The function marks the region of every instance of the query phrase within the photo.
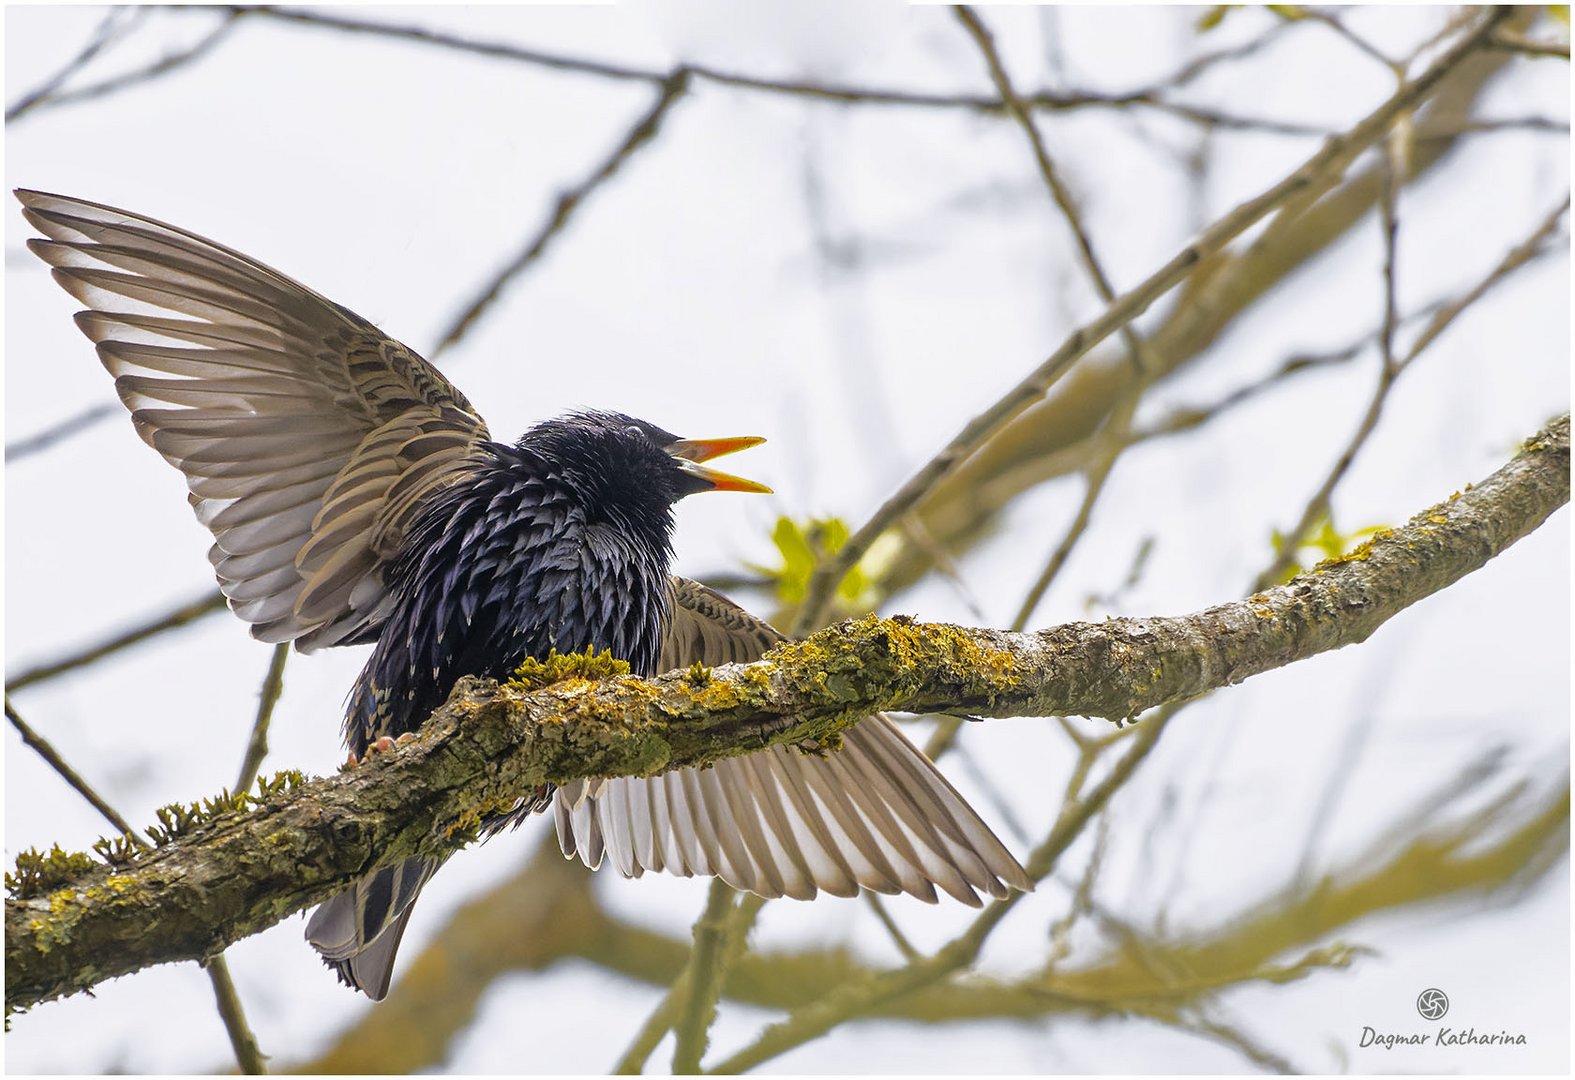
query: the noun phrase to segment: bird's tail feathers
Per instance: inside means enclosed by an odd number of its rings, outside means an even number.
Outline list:
[[[382,1000],[387,994],[398,946],[421,889],[442,864],[443,860],[413,858],[360,879],[349,889],[319,906],[313,913],[306,928],[306,938],[344,983],[367,994],[372,1000]]]

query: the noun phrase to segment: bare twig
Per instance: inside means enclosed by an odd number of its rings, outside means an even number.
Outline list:
[[[121,33],[128,31],[148,13],[146,8],[112,7],[97,24],[85,46],[54,74],[5,111],[5,119],[7,123],[23,115],[51,97],[65,81],[82,69]],[[119,25],[124,17],[125,26]]]
[[[213,989],[218,1009],[241,1071],[249,1076],[266,1074],[266,1062],[247,1019],[225,957],[221,952],[205,963]],[[273,711],[282,690],[283,669],[289,653],[289,642],[280,642],[275,646],[261,690],[258,710],[236,782],[232,790],[237,793],[248,791],[255,779],[260,765],[267,752],[267,732]]]
[[[216,1004],[242,1074],[262,1075],[267,1073],[266,1060],[248,1023],[224,954],[219,954],[208,960],[205,965],[215,996]]]
[[[670,76],[666,72],[590,59],[566,56],[414,26],[378,22],[305,9],[262,6],[232,6],[230,12],[280,20],[322,29],[392,38],[574,73],[659,85]],[[695,64],[688,69],[692,77],[724,86],[830,104],[950,109],[998,115],[1003,107],[999,100],[985,95],[940,94],[808,81],[763,78]],[[1029,108],[1059,111],[1090,107],[1120,109],[1147,107],[1207,126],[1301,137],[1330,134],[1326,128],[1267,118],[1243,117],[1211,108],[1167,100],[1155,89],[1121,94],[1037,92],[1022,99]]]
[[[1561,42],[1552,40],[1534,39],[1507,29],[1499,29],[1492,37],[1490,41],[1491,46],[1535,57],[1570,59],[1570,45],[1568,41]]]
[[[1303,1071],[1295,1067],[1289,1059],[1271,1050],[1234,1026],[1206,1018],[1201,1017],[1181,1023],[1182,1030],[1188,1030],[1234,1049],[1253,1064],[1272,1074],[1285,1075],[1299,1074]]]
[[[282,692],[284,667],[289,655],[290,642],[281,642],[275,645],[267,672],[260,691],[259,705],[238,777],[232,790],[238,793],[249,789],[256,778],[259,767],[268,750],[267,735],[273,711]]]
[[[118,403],[102,403],[90,407],[35,434],[18,439],[5,445],[5,462],[7,466],[48,449],[62,441],[84,432],[100,422],[123,411]]]
[[[1329,12],[1305,6],[1302,11],[1306,19],[1328,27],[1359,51],[1391,71],[1397,70],[1397,62],[1384,54],[1373,45],[1352,31],[1338,18]]]
[[[78,652],[28,669],[6,683],[5,690],[9,693],[45,681],[70,671],[90,664],[168,630],[187,625],[207,615],[225,609],[226,599],[221,593],[215,591],[198,599],[187,602],[103,643],[87,647]]]
[[[1509,251],[1499,263],[1473,287],[1454,301],[1442,307],[1434,316],[1405,355],[1402,366],[1408,365],[1429,346],[1463,313],[1514,272],[1537,259],[1551,248],[1549,242],[1557,233],[1560,222],[1570,209],[1570,197],[1567,193],[1561,204],[1547,215],[1528,237]]]
[[[1530,131],[1569,136],[1570,128],[1568,121],[1535,115],[1516,117],[1486,118],[1465,121],[1451,126],[1438,125],[1430,128],[1430,137],[1447,137],[1461,133],[1492,133]]]
[[[304,8],[246,5],[232,5],[226,9],[235,14],[254,16],[322,29],[401,40],[498,59],[510,60],[557,70],[627,81],[645,82],[659,87],[669,76],[656,71],[588,59],[562,56],[524,47],[411,25],[401,25],[354,18],[325,11]]]
[[[1278,39],[1283,33],[1294,25],[1290,20],[1274,19],[1263,33],[1238,45],[1203,54],[1188,62],[1172,74],[1151,85],[1148,92],[1155,95],[1165,90],[1172,90],[1188,85],[1221,64],[1234,62],[1252,57]]]
[[[1366,347],[1377,340],[1377,331],[1372,331],[1360,339],[1341,348],[1318,354],[1302,354],[1290,357],[1268,374],[1243,385],[1208,404],[1176,407],[1150,424],[1136,429],[1131,436],[1134,443],[1190,431],[1280,385],[1297,375],[1347,363],[1359,356]]]
[[[497,274],[442,335],[432,352],[433,356],[439,355],[461,339],[473,324],[498,297],[507,284],[524,271],[546,251],[549,244],[567,225],[573,213],[584,200],[615,174],[632,155],[655,137],[666,115],[688,87],[689,75],[686,69],[678,68],[661,83],[661,91],[651,108],[633,125],[620,144],[585,180],[560,195],[548,219],[520,254]]]
[[[1360,450],[1375,429],[1393,383],[1458,316],[1516,270],[1528,264],[1542,252],[1570,206],[1568,194],[1559,207],[1546,216],[1529,237],[1510,251],[1478,284],[1437,312],[1405,356],[1396,356],[1393,341],[1395,327],[1393,269],[1395,220],[1393,207],[1394,187],[1388,186],[1381,202],[1381,222],[1385,238],[1385,277],[1384,328],[1380,334],[1382,360],[1377,384],[1355,432],[1316,492],[1310,497],[1296,526],[1284,534],[1284,542],[1274,562],[1255,580],[1254,589],[1261,589],[1278,580],[1294,563],[1301,543],[1328,513],[1333,492],[1346,474]]]
[[[1104,489],[1117,458],[1132,444],[1130,433],[1133,415],[1143,390],[1148,386],[1146,380],[1139,380],[1130,390],[1109,417],[1088,466],[1084,471],[1084,493],[1077,511],[1062,538],[1052,552],[1041,572],[1029,589],[1011,625],[1017,631],[1025,628],[1049,587],[1064,566],[1092,520],[1093,509]]]
[[[983,55],[992,80],[1009,115],[1024,131],[1041,175],[1054,202],[1064,217],[1076,240],[1079,257],[1099,296],[1107,305],[1116,302],[1116,294],[1094,251],[1092,243],[1071,195],[1060,178],[1031,115],[1013,87],[989,32],[975,13],[967,5],[958,5],[952,10],[973,38]],[[1128,322],[1119,328],[1139,372],[1152,366],[1144,360],[1144,344]]]
[[[241,1069],[248,1074],[260,1074],[266,1071],[263,1057],[246,1022],[239,998],[223,956],[219,955],[209,960],[206,965],[221,1016]],[[26,743],[35,751],[125,837],[145,851],[153,847],[69,765],[52,745],[23,721],[7,696],[5,703],[6,715]]]
[[[123,835],[145,849],[152,846],[70,766],[48,740],[41,736],[22,719],[7,696],[5,702],[5,713],[26,744],[36,752],[75,790]]]
[[[886,931],[889,937],[903,958],[910,963],[922,960],[922,955],[908,939],[896,922],[879,894],[870,890],[864,890],[861,894],[866,903]]]
[[[74,104],[103,97],[131,86],[151,81],[191,64],[213,50],[239,22],[239,14],[231,11],[222,22],[197,42],[180,51],[167,55],[143,68],[73,90],[60,91],[31,104],[35,107]],[[212,10],[198,7],[194,10]]]

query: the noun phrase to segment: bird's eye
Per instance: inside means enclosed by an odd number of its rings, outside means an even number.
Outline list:
[[[630,424],[625,427],[625,433],[633,437],[644,438],[646,433],[640,425],[636,424]]]

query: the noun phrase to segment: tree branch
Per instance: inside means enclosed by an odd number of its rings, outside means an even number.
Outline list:
[[[557,670],[570,676],[544,686],[465,679],[412,743],[345,772],[271,793],[255,811],[198,814],[152,853],[117,852],[108,866],[61,854],[6,901],[6,1000],[8,1011],[76,991],[156,963],[205,957],[337,892],[354,878],[417,854],[446,854],[474,837],[485,814],[510,808],[521,791],[589,776],[650,775],[790,742],[834,749],[841,730],[878,709],[963,710],[985,716],[1080,715],[1121,719],[1366,638],[1392,616],[1471,572],[1539,525],[1569,498],[1569,418],[1552,422],[1489,479],[1281,587],[1185,616],[1074,623],[1026,634],[873,618],[845,623],[775,650],[759,663],[673,673],[654,679],[581,677],[599,662],[563,663]]]
[[[1358,156],[1388,131],[1397,119],[1418,107],[1450,73],[1480,50],[1490,33],[1512,14],[1508,9],[1492,11],[1468,27],[1438,59],[1349,130],[1328,140],[1306,161],[1269,188],[1224,214],[1156,271],[1113,301],[1097,318],[1075,329],[1043,363],[983,412],[972,418],[938,453],[908,479],[831,557],[823,561],[812,575],[796,621],[796,635],[817,627],[840,582],[887,529],[933,494],[943,480],[1045,396],[1067,371],[1104,339],[1135,320],[1170,290],[1190,279],[1194,303],[1207,309],[1208,303],[1198,304],[1196,270],[1209,265],[1228,243],[1274,212],[1278,221],[1294,220],[1331,190]],[[1275,232],[1272,224],[1256,242]]]
[[[935,562],[930,552],[936,547],[956,557],[995,529],[1002,509],[1030,487],[1086,468],[1089,438],[1098,430],[1137,374],[1125,358],[1095,353],[1076,365],[1048,395],[997,432],[930,488],[909,513],[934,541],[928,547],[902,541],[899,533],[886,533],[899,543],[882,555],[884,567],[877,583],[880,595],[889,597],[913,585]],[[1350,232],[1377,204],[1379,183],[1375,168],[1352,174],[1306,210],[1274,217],[1254,243],[1221,251],[1201,265],[1180,288],[1164,318],[1147,337],[1162,370],[1143,373],[1160,379],[1190,369],[1233,321]],[[1509,64],[1509,54],[1484,48],[1459,63],[1417,109],[1415,153],[1407,179],[1411,184],[1433,174],[1462,144],[1462,128],[1493,79]],[[1516,11],[1506,25],[1522,27],[1531,21],[1530,12]]]

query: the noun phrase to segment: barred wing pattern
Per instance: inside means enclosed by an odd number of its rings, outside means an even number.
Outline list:
[[[563,853],[596,868],[605,857],[626,876],[637,877],[649,869],[683,875],[718,875],[734,887],[766,897],[812,898],[821,890],[840,896],[854,896],[861,887],[937,901],[936,887],[971,907],[981,905],[978,891],[1000,898],[1011,889],[1032,890],[1032,880],[966,802],[888,717],[877,713],[845,732],[841,751],[817,757],[785,745],[722,761],[708,769],[682,768],[655,777],[576,782],[559,789],[554,811]],[[673,613],[658,670],[756,660],[784,638],[775,629],[699,583],[675,577],[671,589]]]
[[[26,218],[48,239],[31,239],[28,246],[53,267],[54,280],[89,308],[75,316],[111,375],[141,437],[184,473],[197,516],[216,538],[209,555],[230,606],[264,642],[294,641],[299,650],[371,640],[382,617],[383,571],[426,496],[469,469],[472,449],[489,434],[467,400],[422,358],[350,311],[238,252],[156,220],[82,200],[18,190]]]

